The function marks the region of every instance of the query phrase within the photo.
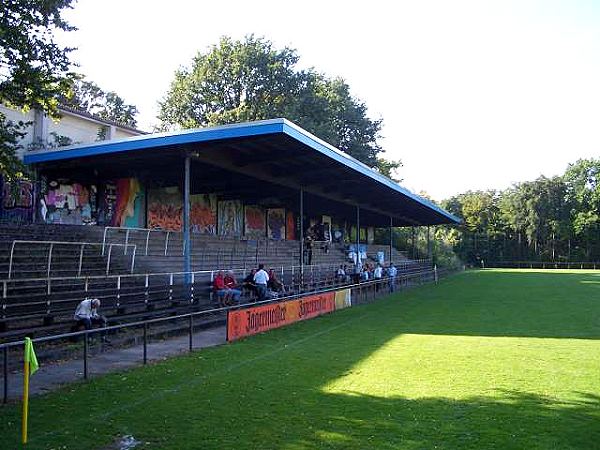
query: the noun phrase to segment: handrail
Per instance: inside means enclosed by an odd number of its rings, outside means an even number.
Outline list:
[[[123,274],[117,275],[113,274],[105,275],[99,275],[51,277],[43,277],[0,279],[0,283],[9,282],[22,282],[45,281],[75,280],[82,279],[80,280],[109,279],[118,277],[125,278],[132,278],[150,276],[164,276],[172,274],[176,276],[193,274],[196,275],[204,273],[208,274],[212,272],[225,271],[244,271],[248,272],[248,267],[244,268],[220,268],[189,271],[151,272]],[[314,269],[329,268],[338,268],[340,264],[322,264],[309,266],[305,264],[305,268],[313,267]],[[290,270],[301,267],[297,265],[289,266],[276,266],[270,267],[267,265],[267,269],[273,268],[278,270],[281,268],[289,268]],[[122,244],[111,244],[114,245],[124,245]]]
[[[7,278],[12,279],[14,255],[17,244],[38,245],[48,245],[47,269],[46,267],[47,279],[50,278],[53,251],[55,246],[80,246],[78,269],[77,270],[78,276],[81,276],[83,257],[84,250],[86,246],[95,247],[102,245],[100,243],[71,241],[56,241],[34,240],[13,240],[11,246]],[[124,254],[127,254],[127,247],[133,247],[133,250],[131,266],[131,272],[133,272],[135,261],[136,245],[132,244],[115,244],[109,244],[109,253],[107,261],[107,275],[109,271],[112,249],[113,246],[124,247]],[[102,252],[102,256],[104,256],[104,252]]]
[[[96,329],[73,332],[31,339],[34,343],[39,342],[44,342],[69,337],[82,336],[80,335],[123,329],[123,328],[139,326],[145,324],[156,323],[198,315],[220,312],[237,309],[241,307],[252,307],[263,304],[275,303],[309,295],[334,291],[342,289],[364,288],[381,283],[385,284],[389,283],[389,278],[383,278],[357,283],[351,283],[300,293],[296,293],[286,296],[248,303],[240,305],[234,305],[215,308],[172,316],[150,319],[105,327]],[[428,274],[433,274],[435,270],[431,269],[426,271],[408,274],[398,275],[394,280],[399,281],[404,278]],[[11,347],[24,344],[24,340],[0,343],[0,350],[7,347]]]

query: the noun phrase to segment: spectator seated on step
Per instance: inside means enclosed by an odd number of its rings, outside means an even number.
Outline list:
[[[276,293],[283,293],[284,291],[284,287],[283,283],[279,280],[278,280],[274,270],[275,269],[271,268],[268,273],[269,281],[268,279],[267,285],[268,289],[273,292]]]
[[[243,290],[245,290],[249,292],[251,297],[256,297],[257,293],[256,285],[254,281],[254,276],[256,273],[256,269],[252,269],[250,273],[245,277],[242,284]]]
[[[213,290],[215,293],[220,304],[225,305],[229,304],[232,300],[238,303],[240,302],[241,295],[241,291],[237,289],[233,289],[228,287],[226,283],[226,278],[223,273],[223,271],[219,271],[215,277],[213,281]],[[231,284],[231,278],[233,278],[234,284],[236,279],[230,276],[229,281]]]
[[[107,324],[107,320],[103,315],[97,314],[101,303],[99,299],[95,298],[87,298],[81,301],[76,310],[74,315],[74,319],[76,322],[74,328],[79,329],[84,328],[88,330],[92,329],[94,325],[99,325],[104,328]],[[103,333],[102,338],[102,342],[109,342]]]

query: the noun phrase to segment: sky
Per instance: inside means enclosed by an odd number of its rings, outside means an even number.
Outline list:
[[[294,47],[301,58],[299,68],[312,67],[328,76],[345,78],[354,96],[366,104],[370,118],[383,118],[382,143],[388,159],[402,159],[401,184],[414,192],[426,192],[437,201],[468,190],[505,189],[514,183],[562,174],[570,162],[600,155],[600,1],[481,1],[312,1],[293,2],[271,1],[228,1],[80,0],[64,16],[79,29],[60,38],[63,42],[78,49],[71,54],[80,72],[106,90],[111,90],[139,108],[138,125],[148,131],[157,123],[158,102],[165,94],[177,68],[190,65],[193,56],[210,48],[226,35],[239,40],[249,34],[264,37],[279,47]]]

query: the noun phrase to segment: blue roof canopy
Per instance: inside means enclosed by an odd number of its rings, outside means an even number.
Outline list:
[[[285,119],[269,120],[174,132],[152,134],[123,139],[31,152],[25,155],[25,163],[39,165],[43,170],[59,169],[69,163],[79,166],[92,165],[100,167],[105,164],[133,169],[141,167],[154,167],[162,170],[184,152],[192,153],[203,167],[213,166],[245,176],[293,188],[304,188],[307,192],[347,204],[356,205],[380,215],[392,217],[395,226],[412,225],[431,225],[447,223],[461,223],[459,219],[431,202],[413,193],[334,147]],[[180,170],[178,165],[173,162],[175,170]]]

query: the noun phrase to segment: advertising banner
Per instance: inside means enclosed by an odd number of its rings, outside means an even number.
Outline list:
[[[351,306],[351,289],[343,289],[345,290],[335,291],[335,310],[343,309]]]
[[[329,292],[305,297],[299,299],[265,305],[239,310],[228,310],[227,329],[227,340],[231,341],[303,320],[309,319],[335,310],[335,292]]]

